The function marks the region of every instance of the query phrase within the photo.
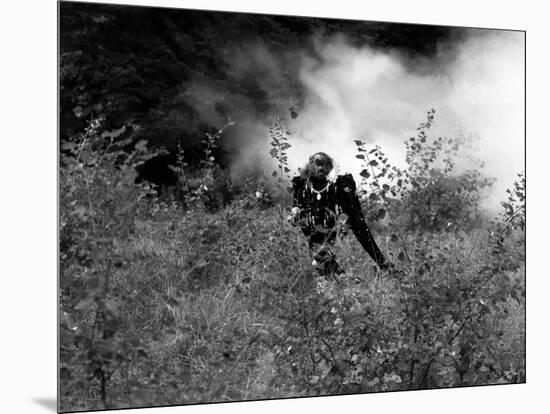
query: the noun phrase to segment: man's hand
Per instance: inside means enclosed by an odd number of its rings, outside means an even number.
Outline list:
[[[300,219],[300,215],[301,209],[298,207],[293,207],[290,214],[287,218],[287,220],[290,224],[294,226],[298,225]]]
[[[346,213],[341,213],[337,221],[338,230],[338,234],[340,237],[344,237],[348,234],[350,226],[349,223],[349,217]]]

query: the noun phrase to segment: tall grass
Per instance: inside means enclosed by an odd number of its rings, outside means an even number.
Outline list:
[[[380,272],[351,234],[336,241],[335,252],[346,273],[338,278],[319,278],[311,265],[310,253],[301,232],[281,221],[284,197],[275,205],[258,200],[253,184],[234,194],[232,202],[213,209],[200,204],[200,196],[185,208],[174,202],[161,202],[150,195],[151,189],[133,186],[133,164],[146,155],[138,149],[131,155],[107,151],[98,144],[99,134],[92,132],[62,157],[60,213],[61,217],[60,276],[60,342],[61,410],[75,410],[222,401],[520,382],[525,381],[524,314],[524,234],[521,228],[507,228],[504,239],[491,234],[499,229],[488,225],[487,229],[403,230],[390,225],[379,225],[375,235],[386,255],[399,266],[399,274]],[[404,242],[409,256],[405,261],[402,254]]]

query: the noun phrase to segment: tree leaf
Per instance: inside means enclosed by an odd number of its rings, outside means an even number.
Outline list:
[[[179,306],[179,302],[176,298],[170,297],[169,296],[166,300],[166,303],[171,306],[174,307],[175,307]]]
[[[226,392],[226,394],[232,401],[242,400],[242,396],[240,392],[231,389]]]
[[[119,302],[115,299],[109,299],[105,301],[105,309],[112,313],[113,315],[117,315],[118,313]]]
[[[146,151],[147,147],[147,141],[145,140],[141,140],[136,143],[134,147],[137,151],[141,151],[142,152]]]
[[[94,298],[92,297],[87,297],[76,304],[74,308],[76,310],[82,310],[86,309],[90,307],[90,305],[94,303]]]
[[[206,356],[208,353],[208,348],[205,346],[201,346],[196,349],[195,350],[194,355],[202,357]]]
[[[95,277],[88,280],[87,279],[86,285],[87,289],[89,289],[91,290],[99,288],[100,284],[100,279],[97,277]]]
[[[61,145],[61,149],[64,150],[72,151],[73,150],[76,148],[76,144],[71,142],[66,142]]]
[[[370,173],[367,171],[369,170],[363,169],[360,173],[359,175],[367,179],[370,177]]]

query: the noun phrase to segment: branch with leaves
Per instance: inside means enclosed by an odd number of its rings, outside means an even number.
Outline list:
[[[269,129],[269,132],[271,140],[270,144],[272,148],[269,152],[272,158],[277,160],[277,170],[272,172],[272,177],[277,177],[277,183],[282,187],[286,181],[290,179],[289,171],[291,171],[288,165],[288,159],[287,150],[292,147],[288,139],[289,132],[284,127],[281,118],[277,116],[277,119]]]

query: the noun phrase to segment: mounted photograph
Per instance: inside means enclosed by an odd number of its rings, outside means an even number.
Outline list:
[[[525,218],[526,212],[525,141],[525,30],[419,24],[62,1],[58,3],[58,411],[69,412],[421,390],[526,383],[525,294]]]

